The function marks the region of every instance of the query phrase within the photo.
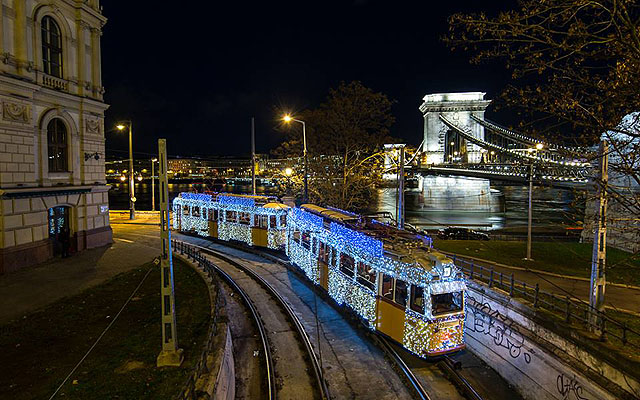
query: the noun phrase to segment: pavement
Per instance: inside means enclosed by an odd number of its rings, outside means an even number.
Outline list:
[[[0,305],[0,325],[15,319],[23,317],[27,314],[40,309],[66,296],[71,296],[91,287],[102,283],[119,274],[151,261],[160,254],[159,237],[159,228],[157,223],[151,225],[152,218],[140,218],[139,224],[119,223],[117,219],[111,223],[114,241],[111,245],[84,251],[63,259],[58,257],[40,265],[24,268],[16,272],[0,276],[0,291],[2,298]],[[155,239],[148,238],[144,242],[136,240],[135,234],[143,232],[151,236]]]

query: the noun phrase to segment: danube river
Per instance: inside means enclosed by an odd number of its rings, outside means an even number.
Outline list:
[[[426,190],[412,189],[406,192],[405,221],[419,228],[436,229],[449,225],[462,226],[480,230],[517,229],[527,225],[528,187],[516,185],[491,185],[489,190],[479,193],[472,192],[465,194],[446,192],[431,194],[438,197],[438,202],[445,204],[459,203],[462,196],[465,203],[453,209],[429,209],[429,199],[425,199]],[[534,187],[533,220],[534,226],[554,226],[559,228],[581,224],[584,216],[584,195],[569,190],[544,187]],[[121,210],[128,209],[128,185],[124,183],[114,183],[109,194],[109,205],[111,210]],[[370,211],[387,211],[395,215],[396,203],[396,188],[379,188],[377,203]],[[151,210],[151,185],[147,183],[135,183],[136,208],[140,210]],[[168,184],[170,200],[181,192],[192,190],[192,184]],[[250,193],[250,186],[242,185],[225,185],[220,191],[239,193]],[[258,186],[258,194],[269,193],[273,188]],[[158,199],[156,191],[156,207],[158,207]],[[487,204],[479,208],[477,204]]]

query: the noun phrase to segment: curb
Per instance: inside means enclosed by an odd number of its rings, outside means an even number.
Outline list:
[[[544,275],[551,276],[564,279],[590,282],[590,279],[576,276],[558,274],[531,268],[519,267],[502,264],[492,261],[474,257],[445,251],[441,251],[445,254],[454,256],[457,258],[470,260],[482,262],[502,268],[521,271],[538,273]],[[634,290],[640,290],[640,286],[608,282],[607,285],[617,287]]]

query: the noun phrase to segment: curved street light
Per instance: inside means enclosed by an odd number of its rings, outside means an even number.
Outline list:
[[[306,134],[306,125],[304,121],[296,119],[287,114],[283,116],[282,120],[287,123],[294,122],[302,123],[303,143],[304,170],[304,196],[303,201],[304,203],[308,202],[308,180],[307,157]]]

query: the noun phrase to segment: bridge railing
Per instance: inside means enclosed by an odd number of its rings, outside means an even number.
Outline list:
[[[597,332],[601,341],[605,342],[611,338],[615,339],[616,343],[640,349],[640,332],[629,327],[626,322],[621,322],[591,307],[589,303],[566,295],[564,296],[541,290],[538,283],[534,285],[514,278],[514,273],[506,274],[501,271],[496,271],[493,266],[484,265],[472,259],[467,259],[456,255],[448,254],[469,280],[480,282],[492,289],[497,289],[505,293],[510,297],[522,300],[532,305],[535,310],[543,310],[568,324],[579,325],[592,332]]]

